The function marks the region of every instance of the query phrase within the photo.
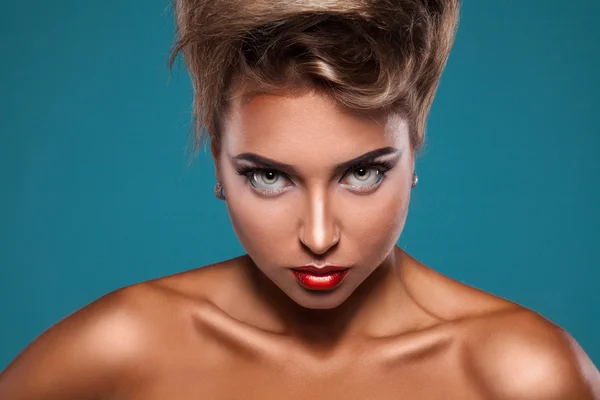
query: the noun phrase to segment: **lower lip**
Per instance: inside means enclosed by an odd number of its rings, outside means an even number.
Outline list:
[[[340,271],[336,271],[325,274],[316,274],[303,271],[293,270],[292,271],[298,282],[301,285],[305,288],[311,290],[322,290],[320,291],[332,290],[340,285],[347,274],[349,270],[347,269]]]

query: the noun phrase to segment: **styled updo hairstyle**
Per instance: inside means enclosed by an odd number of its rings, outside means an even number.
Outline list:
[[[316,89],[328,95],[341,106],[360,113],[393,112],[406,117],[410,125],[411,144],[416,151],[423,145],[426,120],[443,70],[453,43],[458,20],[460,0],[175,0],[177,39],[173,49],[171,64],[181,52],[190,75],[194,91],[193,113],[195,122],[194,141],[196,150],[207,133],[218,144],[220,137],[220,123],[233,96],[240,91],[247,95],[261,93],[280,93],[290,90]]]

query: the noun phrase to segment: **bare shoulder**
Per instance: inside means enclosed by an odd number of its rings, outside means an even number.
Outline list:
[[[455,330],[465,348],[465,361],[472,374],[488,397],[500,399],[545,400],[600,400],[600,374],[586,354],[572,337],[562,329],[540,315],[519,305],[449,278],[421,264],[409,257],[406,264],[405,280],[413,297],[422,307],[441,321],[443,325]]]
[[[248,257],[241,256],[195,269],[167,276],[148,282],[159,288],[171,293],[173,296],[193,302],[210,302],[219,303],[222,298],[230,298],[231,295],[238,295],[245,283],[244,267],[248,264]]]
[[[65,318],[47,330],[29,345],[0,375],[0,398],[21,399],[44,398],[79,399],[109,397],[126,378],[131,376],[132,371],[140,371],[139,366],[153,356],[153,349],[164,347],[163,337],[176,334],[176,330],[163,328],[178,320],[185,324],[185,313],[179,312],[172,295],[154,283],[149,282],[135,285],[117,290],[102,297]]]
[[[534,312],[523,308],[519,308],[477,317],[469,324],[466,337],[467,363],[472,368],[474,376],[478,377],[482,388],[492,397],[500,399],[589,400],[600,399],[600,374],[591,361],[572,337],[562,329]]]

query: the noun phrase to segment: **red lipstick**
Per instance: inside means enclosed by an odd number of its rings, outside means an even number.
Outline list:
[[[320,268],[312,266],[305,266],[303,267],[293,268],[292,272],[300,285],[309,290],[331,290],[337,287],[341,284],[349,269],[345,267],[332,266],[328,266]]]

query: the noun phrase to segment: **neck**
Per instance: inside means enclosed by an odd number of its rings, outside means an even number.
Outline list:
[[[329,347],[347,337],[369,335],[369,332],[382,331],[382,325],[390,325],[388,316],[393,311],[397,311],[399,306],[407,300],[400,275],[404,254],[400,249],[395,247],[386,258],[352,294],[349,298],[336,308],[330,309],[310,309],[302,307],[293,301],[260,271],[253,264],[252,273],[257,295],[261,296],[268,308],[285,327],[288,333],[314,345],[321,345]]]

